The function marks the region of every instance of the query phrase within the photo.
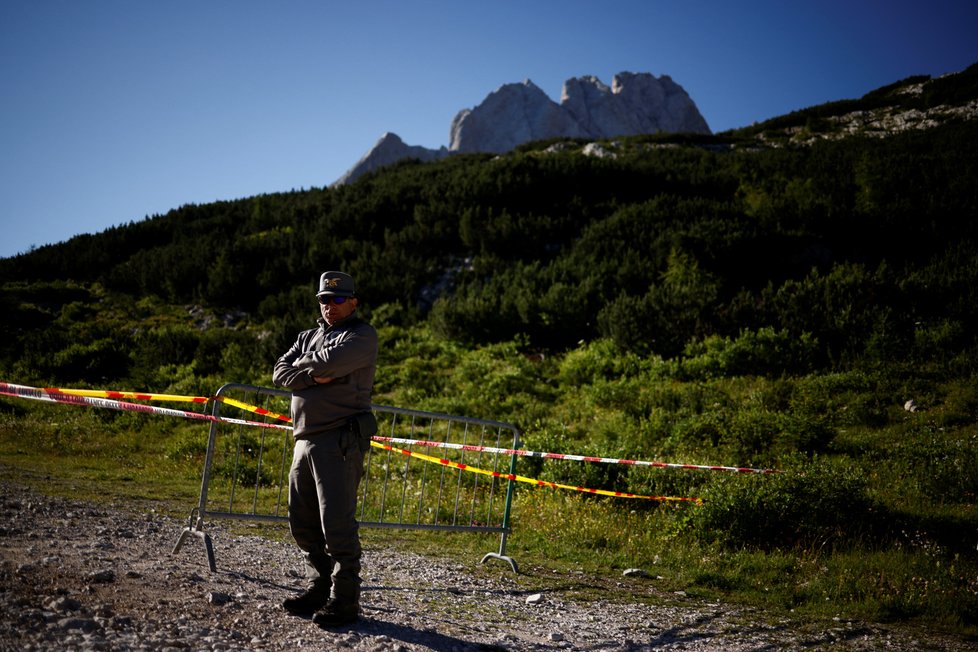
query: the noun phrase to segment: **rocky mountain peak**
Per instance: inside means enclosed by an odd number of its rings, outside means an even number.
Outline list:
[[[599,139],[664,131],[675,132],[711,133],[707,124],[686,92],[668,76],[656,77],[652,74],[622,72],[615,76],[611,88],[593,75],[567,80],[563,86],[560,103],[556,103],[528,79],[521,84],[506,84],[492,93],[477,107],[459,112],[452,123],[449,150],[461,152],[504,152],[528,141],[559,137]]]
[[[444,147],[435,150],[420,146],[409,146],[396,134],[387,131],[360,160],[332,185],[340,185],[351,182],[364,174],[405,159],[412,158],[427,162],[443,158],[449,153]]]
[[[610,87],[593,75],[574,78],[564,82],[559,105],[530,80],[504,84],[491,93],[476,107],[459,111],[450,125],[450,145],[436,150],[404,144],[395,134],[388,133],[336,183],[347,183],[362,174],[405,158],[417,158],[423,161],[435,160],[451,153],[480,152],[505,153],[526,142],[555,138],[586,138],[603,139],[657,132],[689,132],[707,134],[711,131],[692,100],[681,86],[665,75],[657,77],[649,73],[622,72],[615,76]]]
[[[562,135],[575,136],[582,135],[575,120],[531,81],[527,79],[521,83],[505,84],[487,96],[484,101],[473,109],[464,109],[457,114],[451,125],[449,150],[453,152],[506,152],[525,142]]]

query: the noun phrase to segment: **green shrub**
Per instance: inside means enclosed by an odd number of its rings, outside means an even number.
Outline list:
[[[828,422],[825,418],[810,414],[799,414],[790,412],[784,414],[780,422],[781,430],[780,436],[781,447],[788,451],[795,451],[809,454],[825,452],[838,433]]]
[[[788,549],[793,548],[832,548],[849,546],[875,534],[882,515],[880,506],[869,497],[865,478],[860,469],[816,461],[778,474],[741,476],[720,476],[709,486],[704,496],[705,502],[694,514],[692,521],[696,537],[703,541],[719,543],[730,548]]]
[[[515,340],[481,347],[461,353],[453,368],[447,371],[445,388],[441,395],[431,399],[427,409],[508,422],[525,422],[533,420],[537,415],[551,400],[551,390],[542,382],[540,365],[520,352],[520,341]]]
[[[865,265],[854,263],[835,264],[826,275],[814,269],[803,280],[789,280],[768,297],[778,316],[778,323],[793,333],[812,333],[832,361],[838,363],[857,357],[863,352],[872,334],[879,331],[880,297],[887,293],[887,270],[884,264],[874,270],[867,269]],[[887,336],[878,342],[879,348],[887,349],[891,338]]]
[[[952,385],[948,391],[943,404],[937,415],[941,425],[947,428],[974,424],[978,418],[978,376],[974,375],[967,379]]]
[[[911,424],[900,436],[899,441],[895,443],[891,464],[895,465],[897,474],[904,477],[908,489],[913,495],[922,496],[937,504],[973,503],[978,494],[978,436],[951,436],[929,420]]]
[[[729,429],[730,417],[726,412],[717,411],[691,413],[675,423],[669,440],[667,444],[670,449],[679,452],[685,450],[699,450],[718,447]]]
[[[184,324],[161,326],[140,331],[134,338],[134,344],[132,354],[134,365],[139,369],[152,370],[160,366],[170,364],[187,364],[192,361],[200,343],[200,331]]]
[[[875,376],[862,371],[851,371],[810,376],[799,380],[791,397],[789,408],[802,417],[810,417],[830,426],[855,425],[879,426],[887,422],[887,408],[903,401],[895,394],[888,397],[889,388],[883,387]]]
[[[74,342],[53,354],[48,372],[56,379],[63,382],[77,382],[81,380],[94,381],[102,381],[119,379],[128,375],[130,362],[125,344],[114,338],[101,338],[88,343]]]
[[[612,380],[627,376],[633,376],[639,373],[642,367],[642,362],[638,355],[620,350],[612,339],[603,338],[583,344],[562,356],[559,366],[558,377],[561,384],[570,387],[593,383],[599,380]]]
[[[760,408],[748,407],[734,412],[721,437],[721,442],[725,449],[729,450],[734,460],[740,460],[739,464],[759,464],[770,465],[773,461],[773,454],[776,450],[774,445],[781,431],[779,414]]]
[[[735,338],[717,335],[711,335],[699,341],[686,344],[680,370],[685,378],[712,378],[749,375],[767,376],[796,375],[810,372],[816,367],[818,354],[818,342],[811,334],[806,333],[796,336],[783,329],[778,331],[769,326],[755,331],[744,330]]]

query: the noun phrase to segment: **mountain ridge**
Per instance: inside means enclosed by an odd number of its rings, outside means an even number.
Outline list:
[[[712,133],[695,104],[683,88],[667,75],[657,77],[649,73],[622,72],[614,76],[611,87],[594,76],[571,78],[564,82],[559,104],[529,79],[500,86],[475,107],[460,110],[450,125],[450,146],[436,149],[407,145],[395,134],[388,132],[352,167],[332,185],[341,185],[353,181],[364,174],[404,159],[413,158],[423,161],[437,160],[454,153],[505,153],[527,142],[561,137],[603,139],[661,132]]]

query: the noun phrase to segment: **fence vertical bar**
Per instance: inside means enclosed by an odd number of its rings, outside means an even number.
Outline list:
[[[509,473],[511,477],[508,482],[503,518],[502,531],[500,538],[500,547],[498,553],[487,553],[480,562],[483,563],[492,558],[503,560],[509,563],[514,573],[518,573],[518,565],[514,559],[506,555],[506,544],[508,532],[510,531],[510,522],[511,508],[515,487],[515,481],[511,478],[516,476],[516,460],[517,456],[514,453],[511,457]],[[520,444],[519,439],[519,432],[515,431],[513,449],[519,449]]]

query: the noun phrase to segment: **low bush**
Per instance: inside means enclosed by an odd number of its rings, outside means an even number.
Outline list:
[[[713,335],[686,345],[680,371],[684,377],[691,379],[716,378],[731,376],[755,375],[776,377],[787,374],[796,375],[809,373],[816,368],[818,357],[818,342],[809,332],[797,337],[784,329],[777,331],[769,326],[755,331],[744,330],[735,338],[718,335]]]
[[[706,542],[715,542],[729,548],[747,547],[767,550],[803,548],[844,548],[876,536],[885,516],[883,507],[869,496],[865,477],[854,467],[815,460],[780,474],[718,477],[707,489],[703,497],[706,502],[693,514],[692,523],[697,538]]]
[[[909,495],[917,496],[935,504],[974,502],[978,496],[978,436],[950,436],[929,420],[912,423],[900,433],[900,439],[892,446],[892,456],[889,460],[895,475],[904,479],[903,483]]]

